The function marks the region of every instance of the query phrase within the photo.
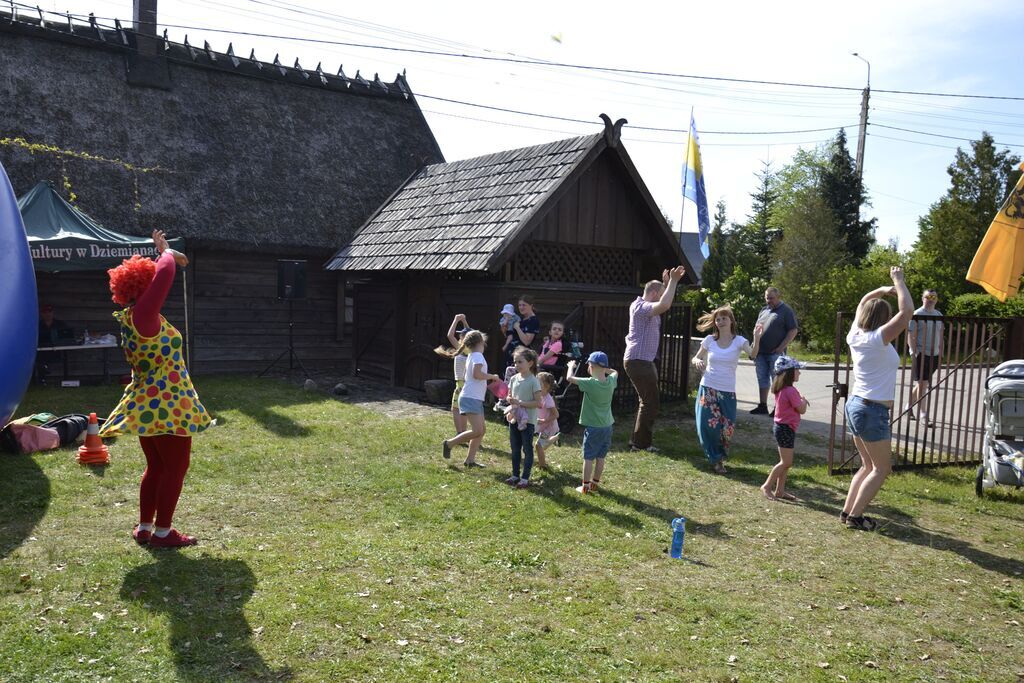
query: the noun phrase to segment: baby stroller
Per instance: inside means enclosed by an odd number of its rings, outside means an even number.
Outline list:
[[[574,360],[581,364],[584,358],[583,351],[584,344],[578,340],[574,331],[570,329],[566,331],[565,339],[569,340],[566,350],[559,354],[558,364],[541,366],[541,370],[549,372],[555,377],[555,384],[552,395],[558,407],[559,413],[558,422],[560,434],[571,434],[577,424],[578,412],[581,406],[581,398],[578,390],[573,392],[574,385],[565,380],[568,362]]]
[[[983,490],[999,484],[1013,486],[1018,489],[1024,485],[1024,360],[1012,360],[999,364],[986,380],[984,400],[986,421],[983,456],[983,460],[977,471],[975,490],[980,498],[983,494]]]

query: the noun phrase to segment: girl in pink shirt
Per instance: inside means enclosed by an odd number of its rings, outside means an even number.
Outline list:
[[[792,465],[796,434],[801,416],[805,413],[809,403],[793,385],[800,378],[800,369],[805,365],[784,354],[777,359],[774,367],[776,375],[771,388],[776,404],[773,431],[778,447],[780,460],[770,472],[766,481],[760,488],[764,496],[770,500],[799,501],[797,497],[785,491],[785,484],[788,471]]]
[[[555,384],[555,377],[550,372],[541,372],[537,374],[541,387],[541,403],[538,413],[536,450],[538,467],[546,468],[546,449],[552,446],[559,439],[558,410],[551,392]]]

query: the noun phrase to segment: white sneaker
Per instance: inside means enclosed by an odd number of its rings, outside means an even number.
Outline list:
[[[547,448],[556,442],[558,439],[559,434],[557,433],[549,437],[542,437],[544,436],[538,438],[537,445],[543,448]]]

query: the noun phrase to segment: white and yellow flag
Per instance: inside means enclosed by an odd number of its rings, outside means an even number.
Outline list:
[[[1001,301],[1017,294],[1024,269],[1024,173],[997,213],[983,239],[968,270],[967,280],[978,284]],[[1024,163],[1020,168],[1024,172]]]

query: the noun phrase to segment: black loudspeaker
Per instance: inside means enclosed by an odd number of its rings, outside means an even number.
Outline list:
[[[306,260],[278,260],[277,299],[288,300],[305,299],[306,295]]]

